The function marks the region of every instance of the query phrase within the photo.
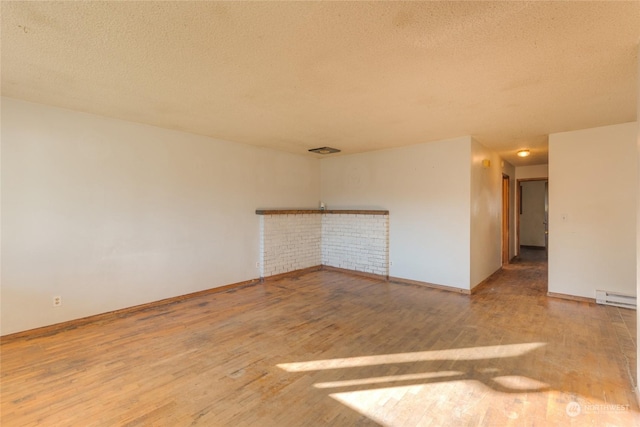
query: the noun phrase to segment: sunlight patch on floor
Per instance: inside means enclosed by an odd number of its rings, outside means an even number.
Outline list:
[[[417,425],[422,421],[429,419],[435,425],[464,425],[473,420],[472,416],[488,397],[488,390],[480,384],[473,381],[452,381],[427,384],[382,388],[329,394],[330,397],[384,426],[396,426]],[[451,401],[449,397],[453,395],[460,395],[460,388],[465,388],[464,394],[468,396],[464,402]],[[451,392],[455,387],[456,393]]]
[[[393,382],[422,380],[427,379],[432,380],[436,380],[440,379],[445,380],[449,377],[462,375],[465,373],[458,371],[441,371],[437,372],[414,374],[396,375],[390,376],[366,378],[360,379],[339,381],[318,383],[314,384],[314,387],[319,388],[332,388],[349,387]]]
[[[555,390],[547,390],[510,393],[494,390],[482,383],[474,380],[460,380],[414,385],[332,393],[330,397],[383,426],[392,427],[414,425],[458,426],[465,425],[607,425],[624,426],[639,425],[640,417],[627,406],[611,404],[605,402]],[[526,388],[545,385],[529,378],[513,378],[501,377],[510,388],[522,382]],[[464,396],[455,400],[451,396]]]
[[[427,351],[381,355],[341,358],[291,363],[284,363],[276,365],[280,368],[289,372],[298,372],[348,368],[412,362],[446,360],[480,360],[521,356],[530,351],[543,347],[547,343],[536,342],[532,343],[511,344],[453,349]]]
[[[523,376],[513,375],[503,376],[494,377],[492,380],[497,383],[501,386],[508,389],[513,390],[520,390],[524,391],[531,390],[541,390],[549,388],[548,384],[538,381],[534,379]]]
[[[279,368],[289,372],[315,376],[321,373],[323,380],[312,385],[316,389],[327,390],[329,397],[383,426],[431,425],[446,426],[473,425],[519,425],[523,423],[541,425],[597,424],[604,419],[616,425],[640,425],[639,415],[627,405],[612,405],[618,396],[608,396],[609,403],[577,394],[557,390],[557,384],[553,386],[523,374],[527,369],[517,369],[528,363],[524,357],[529,353],[548,345],[541,342],[524,343],[353,357],[278,364]],[[375,366],[402,364],[402,369],[423,370],[419,372],[385,375]],[[447,366],[449,370],[428,370],[429,366]],[[390,374],[401,367],[390,366],[385,368]],[[362,373],[376,371],[379,375],[366,377]],[[334,381],[326,381],[330,376],[339,375]],[[435,361],[444,363],[422,364]]]

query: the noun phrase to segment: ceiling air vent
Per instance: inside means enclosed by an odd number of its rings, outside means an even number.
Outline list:
[[[337,153],[341,151],[341,150],[335,148],[329,147],[319,147],[321,148],[316,148],[308,150],[309,152],[313,152],[319,154],[325,155],[328,154]]]

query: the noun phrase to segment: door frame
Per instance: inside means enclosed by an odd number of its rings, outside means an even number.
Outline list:
[[[541,178],[531,178],[517,179],[516,181],[517,185],[516,190],[515,228],[515,244],[516,256],[520,256],[520,215],[522,212],[522,182],[539,181],[545,181],[547,184],[547,193],[548,191],[548,187],[549,177],[543,177]],[[546,249],[548,252],[548,234],[545,234],[546,244]],[[547,212],[547,222],[546,227],[548,230],[548,205],[546,206]],[[546,198],[546,203],[548,203],[548,192]]]
[[[510,186],[510,177],[503,173],[502,176],[502,231],[501,233],[502,247],[501,261],[503,266],[510,263],[510,235],[509,231],[510,225]]]

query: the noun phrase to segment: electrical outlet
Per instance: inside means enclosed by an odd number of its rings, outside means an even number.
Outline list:
[[[54,296],[53,299],[53,305],[54,307],[58,307],[62,305],[62,300],[61,296]]]
[[[390,261],[389,264],[391,266],[393,266],[393,261]]]
[[[256,268],[260,268],[260,263],[258,262],[256,262]]]

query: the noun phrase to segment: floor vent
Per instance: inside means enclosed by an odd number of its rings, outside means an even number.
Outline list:
[[[636,296],[627,295],[615,292],[599,290],[596,290],[596,302],[599,304],[603,304],[632,309],[636,309],[637,305]]]

